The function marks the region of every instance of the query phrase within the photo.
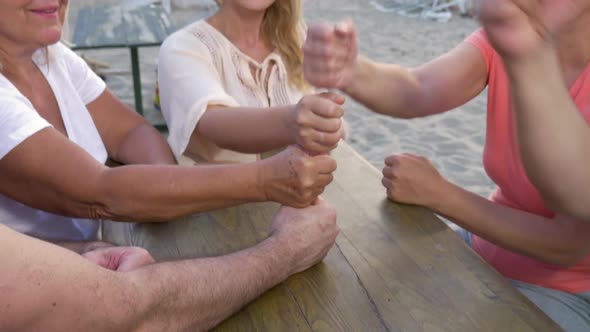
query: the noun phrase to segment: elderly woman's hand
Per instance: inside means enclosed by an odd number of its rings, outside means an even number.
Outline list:
[[[317,154],[328,153],[336,147],[343,135],[342,117],[344,113],[342,106],[345,100],[343,96],[333,93],[324,93],[315,95],[308,95],[302,98],[298,104],[294,105],[291,114],[291,120],[289,125],[294,142],[298,144],[303,150],[313,155]]]
[[[552,37],[590,6],[588,0],[559,0],[553,1],[531,0],[483,0],[481,6],[480,19],[490,41],[496,50],[507,59],[521,59],[533,54],[543,45],[551,42]]]
[[[358,45],[355,28],[352,22],[348,21],[344,21],[334,25],[326,23],[322,24],[313,25],[309,27],[306,40],[303,47],[304,57],[304,74],[307,81],[312,85],[317,87],[328,88],[346,89],[353,79],[357,63]]]
[[[284,205],[301,208],[311,205],[322,192],[327,185],[332,182],[333,178],[332,174],[336,168],[336,161],[327,155],[323,155],[311,156],[306,153],[296,146],[289,146],[286,150],[268,159],[261,161],[259,169],[259,175],[260,183],[265,193],[267,200],[278,202]]]
[[[423,206],[431,208],[444,197],[445,189],[449,184],[440,174],[428,159],[410,154],[388,156],[385,160],[382,183],[387,190],[387,195],[389,199],[396,202]]]

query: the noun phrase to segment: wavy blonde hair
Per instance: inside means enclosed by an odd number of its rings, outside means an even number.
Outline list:
[[[304,78],[303,71],[303,53],[301,48],[304,40],[305,26],[302,16],[301,0],[277,0],[266,10],[262,25],[262,30],[264,34],[269,40],[272,46],[281,57],[286,67],[289,83],[301,90],[306,91],[309,87]],[[220,6],[223,0],[215,0]]]

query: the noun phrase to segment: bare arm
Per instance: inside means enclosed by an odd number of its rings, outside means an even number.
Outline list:
[[[341,118],[344,112],[341,106],[344,102],[344,97],[331,93],[304,96],[296,105],[267,108],[231,107],[210,106],[201,118],[193,135],[198,133],[223,148],[246,153],[261,153],[292,144],[297,144],[305,150],[311,153],[326,153],[335,148],[342,135]]]
[[[244,153],[261,153],[289,145],[294,143],[290,128],[290,121],[292,106],[288,106],[268,108],[228,107],[210,106],[200,120],[194,133],[198,133],[220,147]]]
[[[410,118],[421,117],[441,113],[462,105],[476,96],[484,89],[487,83],[487,70],[482,56],[477,48],[467,43],[463,43],[444,55],[416,68],[407,69],[397,65],[377,63],[365,57],[359,57],[353,78],[348,86],[343,89],[350,96],[376,112],[400,118]]]
[[[234,165],[223,165],[196,167],[137,165],[109,168],[100,164],[79,147],[51,128],[46,128],[24,141],[0,161],[0,172],[1,192],[7,196],[33,207],[63,215],[90,218],[152,222],[163,221],[189,214],[238,204],[248,201],[272,200],[294,206],[308,206],[332,179],[331,173],[336,167],[335,162],[328,156],[309,157],[297,148],[290,148],[280,154],[257,163]]]
[[[99,96],[99,97],[87,106],[95,124],[107,149],[109,155],[112,159],[124,164],[176,164],[175,159],[168,145],[160,133],[154,128],[142,117],[137,113],[129,108],[118,99],[107,89]]]
[[[483,238],[500,246],[530,257],[552,264],[568,267],[576,264],[590,253],[590,224],[567,216],[559,215],[552,219],[540,216],[498,204],[451,184],[445,188],[444,198],[431,207],[434,211],[446,216],[462,227]]]
[[[333,210],[322,206],[315,206],[309,211],[303,212],[282,210],[275,219],[273,232],[270,238],[252,248],[222,257],[198,259],[149,265],[130,272],[118,273],[100,268],[68,250],[19,234],[0,225],[0,262],[3,272],[0,276],[0,289],[3,297],[0,309],[0,331],[42,330],[47,331],[72,331],[76,330],[110,331],[161,330],[176,331],[210,329],[232,313],[290,275],[305,269],[321,260],[333,244],[338,231]]]
[[[304,45],[304,70],[306,79],[314,86],[329,88],[339,88],[369,108],[380,113],[403,118],[421,117],[446,111],[463,104],[481,92],[487,84],[487,71],[483,57],[475,47],[466,43],[461,44],[446,54],[417,68],[407,69],[397,65],[377,63],[365,57],[357,56],[358,47],[354,27],[351,22],[344,22],[337,25],[322,24],[309,27],[307,39]]]
[[[530,257],[552,264],[563,266],[574,265],[590,253],[590,224],[568,217],[559,215],[552,219],[504,206],[467,191],[445,180],[426,158],[406,154],[387,157],[384,172],[383,184],[387,188],[388,198],[398,202],[425,206],[442,215],[446,216],[462,227],[483,238],[500,246]]]
[[[563,81],[556,54],[551,50],[545,50],[527,63],[511,66],[510,75],[512,92],[516,109],[516,119],[521,156],[528,176],[539,190],[546,202],[560,210],[590,220],[590,173],[587,168],[590,163],[590,128],[571,98]]]
[[[521,156],[528,176],[539,190],[547,204],[562,212],[586,219],[590,219],[590,174],[587,166],[590,162],[590,128],[571,98],[564,79],[563,68],[557,56],[557,47],[554,42],[562,30],[570,24],[577,22],[574,28],[566,29],[568,36],[581,36],[581,40],[587,40],[587,31],[578,23],[587,24],[589,0],[567,0],[552,2],[537,1],[525,2],[521,0],[498,0],[482,2],[481,20],[490,41],[503,59],[510,79],[511,93],[514,103],[517,128]],[[584,51],[587,45],[578,45],[569,52]]]

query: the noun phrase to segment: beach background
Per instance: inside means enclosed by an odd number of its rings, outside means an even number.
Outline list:
[[[372,113],[362,106],[349,99],[345,105],[345,117],[350,127],[347,141],[372,164],[380,170],[385,157],[391,154],[408,152],[424,156],[431,159],[440,172],[451,181],[482,196],[489,196],[494,186],[486,175],[482,165],[482,153],[485,137],[486,91],[465,105],[444,114],[421,119],[401,120]],[[308,24],[323,21],[335,22],[350,17],[356,24],[361,53],[375,60],[407,66],[418,66],[451,49],[479,27],[475,18],[461,16],[455,13],[451,19],[444,23],[418,17],[406,17],[389,10],[396,1],[390,0],[305,0],[304,5],[304,15]],[[120,74],[107,76],[106,81],[110,89],[125,102],[133,107],[133,93],[129,54],[128,49],[78,51],[88,57],[108,64]],[[161,114],[153,107],[158,47],[140,49],[143,97],[146,116],[152,123],[164,123]],[[180,28],[189,23],[210,16],[217,8],[214,0],[201,0],[200,4],[187,6],[173,6],[172,16],[175,27]],[[77,11],[84,6],[115,5],[121,2],[108,0],[79,0],[70,2],[69,24],[71,33],[77,23]],[[67,32],[64,37],[68,40],[72,36]]]

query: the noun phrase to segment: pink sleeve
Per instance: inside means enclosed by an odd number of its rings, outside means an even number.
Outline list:
[[[486,64],[488,74],[491,68],[491,64],[495,55],[495,51],[488,40],[484,30],[481,28],[479,28],[469,36],[464,41],[471,44],[480,50]]]

